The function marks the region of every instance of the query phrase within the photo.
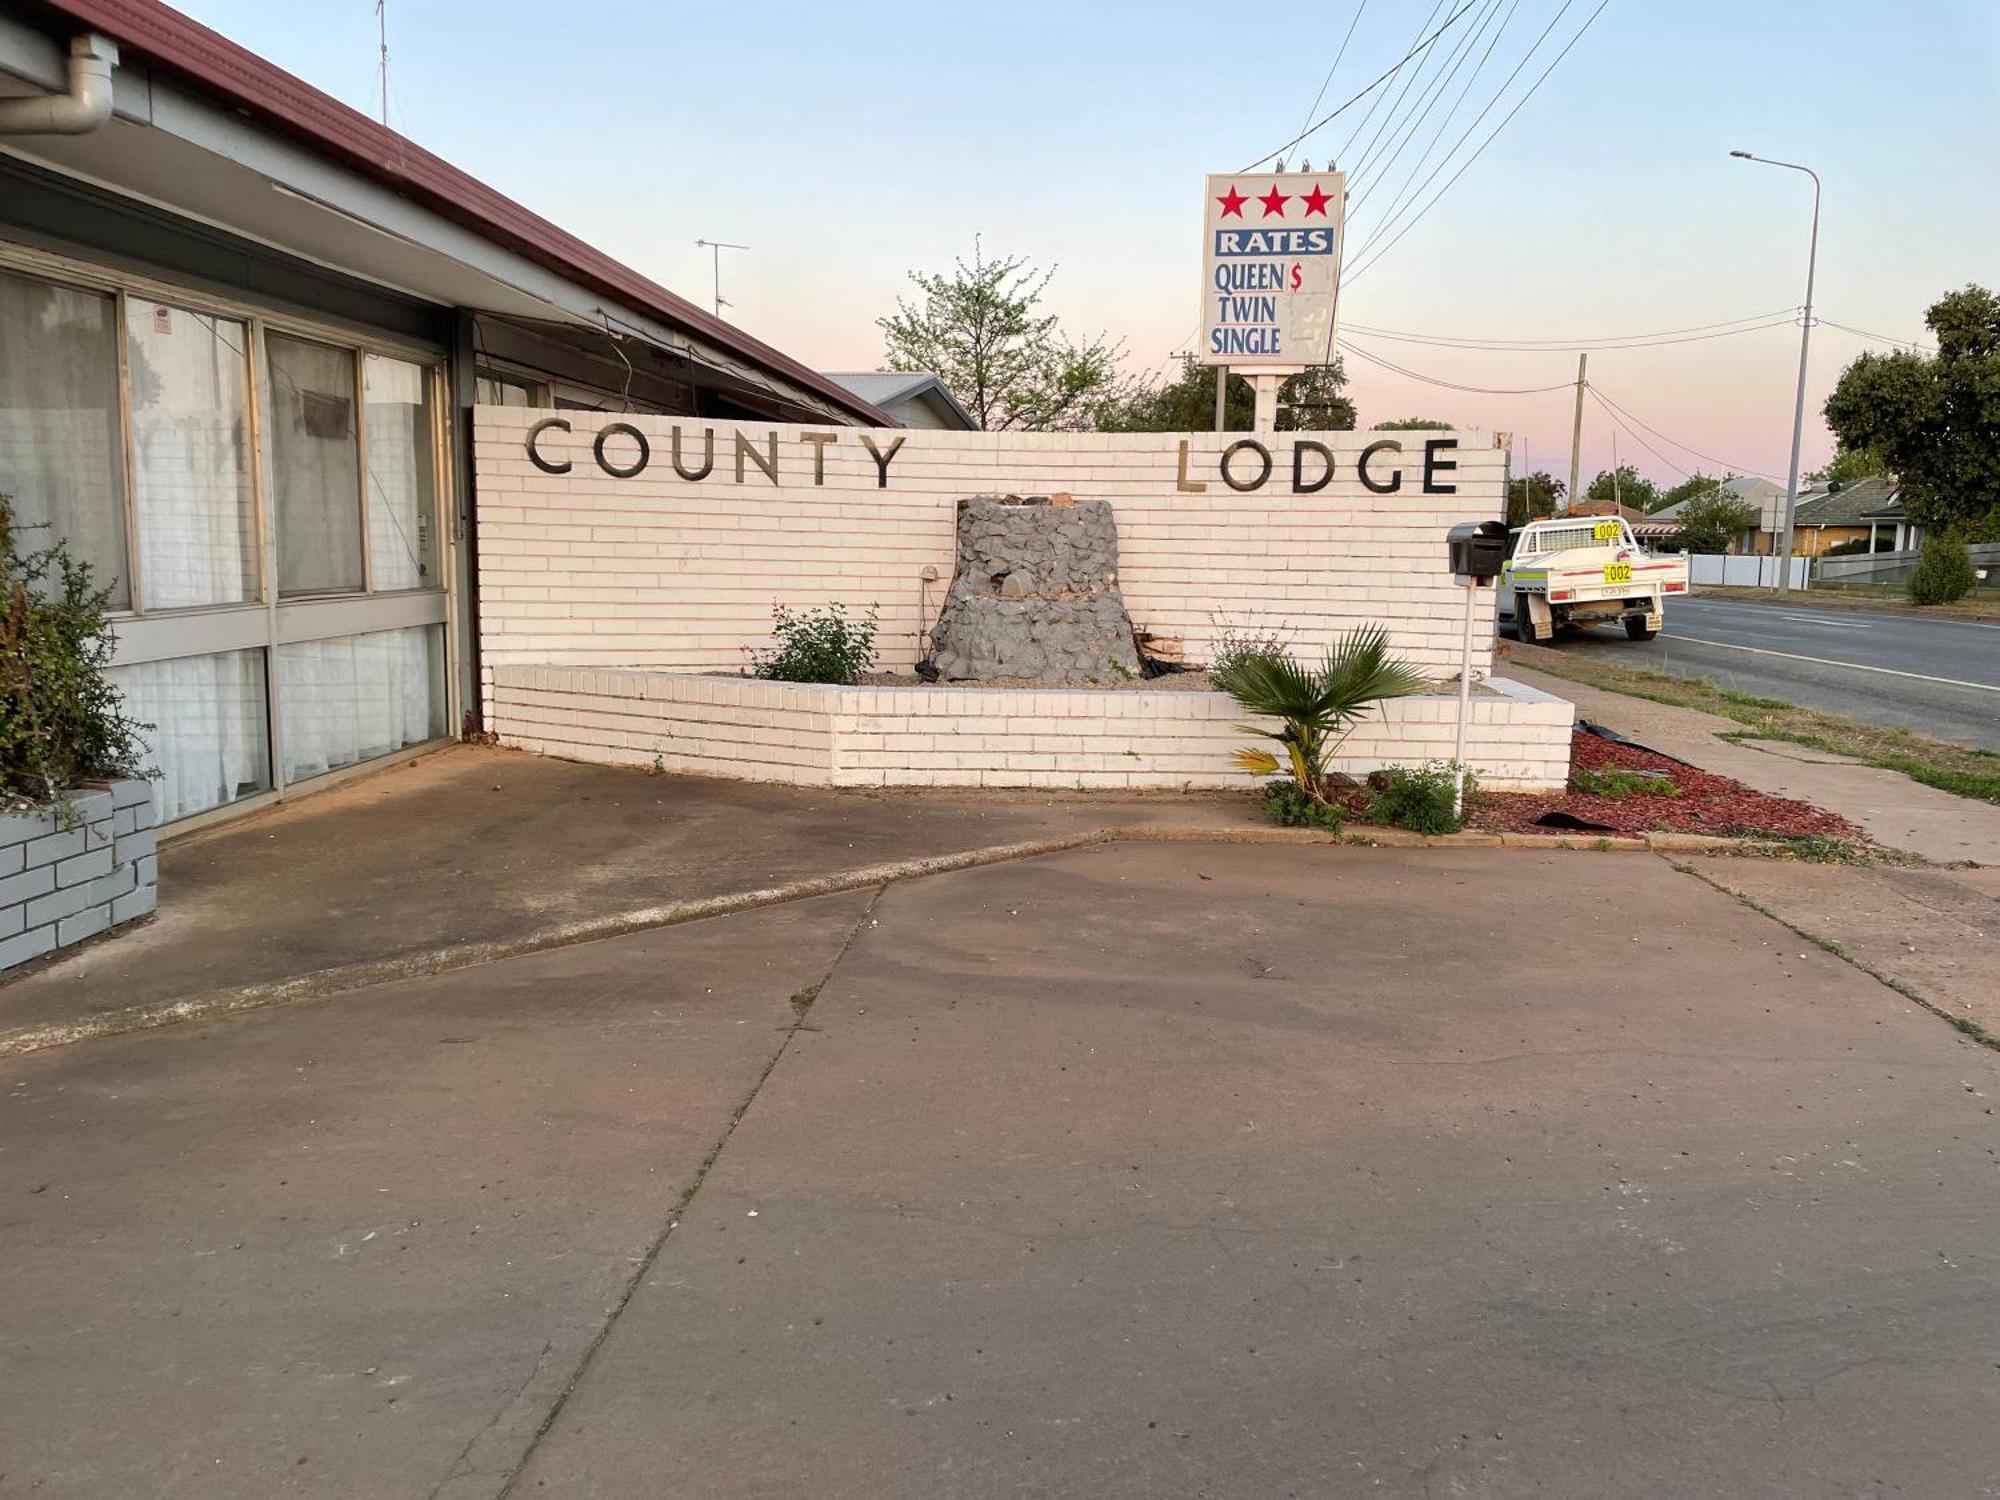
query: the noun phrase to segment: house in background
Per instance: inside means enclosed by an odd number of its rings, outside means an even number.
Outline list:
[[[1757,524],[1740,535],[1728,551],[1741,555],[1769,555],[1774,551],[1778,531],[1781,527],[1786,497],[1786,487],[1762,478],[1737,476],[1723,482],[1722,489],[1752,507],[1757,515]],[[1682,501],[1652,513],[1648,520],[1673,522],[1688,502]]]
[[[1820,488],[1801,494],[1794,515],[1794,550],[1797,555],[1820,556],[1832,547],[1863,541],[1868,552],[1899,550],[1916,528],[1910,526],[1904,513],[1896,479],[1880,475],[1831,489]]]
[[[900,425],[910,428],[940,430],[978,430],[978,423],[945,386],[938,375],[929,371],[907,372],[872,371],[868,372],[826,372],[826,377],[892,417]]]

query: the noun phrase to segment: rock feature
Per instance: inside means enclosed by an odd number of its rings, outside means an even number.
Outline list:
[[[932,635],[933,659],[942,677],[958,680],[1010,678],[1054,685],[1084,685],[1140,675],[1141,666],[1131,621],[1117,588],[1117,528],[1108,502],[1008,495],[961,500],[957,516],[957,569]]]

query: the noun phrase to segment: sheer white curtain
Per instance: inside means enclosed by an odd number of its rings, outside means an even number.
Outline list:
[[[158,817],[164,824],[270,787],[263,653],[256,649],[113,667],[106,675],[121,690],[129,716],[154,727],[142,734],[149,753],[145,764],[160,773],[152,786]]]
[[[443,731],[441,639],[439,627],[420,627],[278,646],[277,665],[285,775],[287,783],[382,755],[435,737]]]
[[[429,372],[422,366],[402,360],[371,354],[364,356],[363,371],[366,472],[369,509],[369,545],[373,588],[378,591],[414,589],[435,583],[432,555],[436,476],[432,439]]]
[[[358,591],[363,585],[358,434],[355,422],[355,357],[353,352],[270,332],[265,337],[268,375],[265,449],[274,505],[281,595]]]
[[[139,535],[141,600],[148,610],[236,602],[258,597],[254,494],[249,466],[247,329],[244,323],[129,297],[127,307],[127,341],[132,430],[134,491]]]
[[[129,608],[131,597],[127,554],[122,437],[119,430],[115,301],[109,297],[0,272],[0,496],[9,497],[23,549],[37,551],[59,539],[67,541],[73,556],[92,565],[97,585],[110,587],[112,608]]]

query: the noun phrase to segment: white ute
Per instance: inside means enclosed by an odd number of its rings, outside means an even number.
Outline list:
[[[1496,591],[1499,615],[1524,643],[1546,643],[1560,627],[1622,620],[1628,637],[1636,641],[1652,640],[1662,625],[1664,596],[1688,592],[1689,566],[1686,555],[1654,554],[1641,547],[1624,519],[1581,516],[1534,521],[1517,531]]]

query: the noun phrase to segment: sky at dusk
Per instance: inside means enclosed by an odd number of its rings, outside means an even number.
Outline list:
[[[420,143],[693,300],[708,303],[711,266],[697,236],[748,243],[723,263],[732,318],[818,368],[873,368],[883,356],[874,318],[890,310],[910,268],[943,269],[981,234],[988,249],[1059,266],[1048,301],[1069,327],[1124,338],[1133,368],[1162,370],[1196,333],[1203,174],[1242,167],[1297,134],[1357,11],[1354,3],[1227,9],[1190,3],[895,7],[599,3],[567,10],[516,0],[390,0],[391,123]],[[1801,174],[1729,159],[1731,147],[1813,166],[1825,184],[1805,450],[1809,468],[1831,451],[1817,408],[1845,364],[1873,344],[1831,322],[1905,341],[1924,337],[1923,307],[1968,280],[2000,285],[2000,16],[1989,0],[1924,0],[1893,6],[1847,0],[1610,0],[1561,63],[1463,175],[1378,258],[1359,252],[1406,189],[1426,203],[1597,7],[1589,0],[1479,0],[1438,46],[1487,21],[1399,155],[1392,89],[1363,131],[1364,101],[1292,152],[1360,164],[1341,313],[1343,344],[1438,381],[1508,390],[1573,381],[1576,353],[1479,350],[1394,340],[1370,329],[1492,341],[1561,340],[1683,329],[1794,311],[1803,300],[1812,183]],[[1643,426],[1622,433],[1594,400],[1586,411],[1585,476],[1619,457],[1664,484],[1697,467],[1785,476],[1799,335],[1789,324],[1734,336],[1590,354],[1590,380]],[[373,0],[185,0],[188,13],[357,108],[377,111]],[[1417,414],[1517,434],[1516,466],[1567,470],[1572,394],[1484,394],[1429,384],[1350,356],[1348,374],[1363,423]],[[1458,6],[1366,0],[1319,114],[1359,91]],[[1548,38],[1428,188],[1411,171],[1462,85],[1471,84],[1435,149],[1444,154],[1560,11]],[[1396,119],[1411,120],[1449,54],[1412,86]]]

